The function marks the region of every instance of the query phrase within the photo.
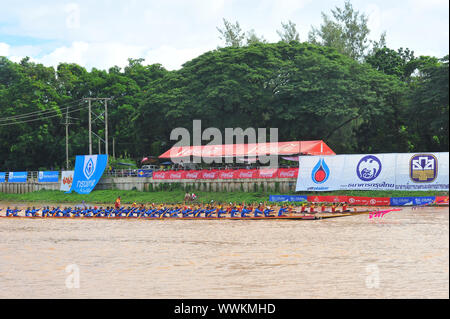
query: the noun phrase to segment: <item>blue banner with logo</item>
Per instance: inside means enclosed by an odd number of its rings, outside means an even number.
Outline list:
[[[4,172],[0,172],[0,183],[5,183],[6,179],[6,173]]]
[[[152,177],[153,173],[153,171],[151,170],[139,169],[137,172],[137,176],[140,177]]]
[[[100,179],[107,165],[107,161],[108,159],[107,155],[77,155],[76,159],[72,186],[69,192],[74,191],[80,194],[89,194],[94,188]]]
[[[423,205],[430,204],[434,202],[435,200],[435,196],[429,196],[427,197],[396,197],[390,198],[390,205],[393,206],[404,206]]]
[[[9,172],[8,178],[8,182],[13,183],[26,183],[27,179],[27,172]]]
[[[270,195],[269,197],[269,201],[274,202],[283,202],[287,201],[294,202],[298,202],[307,201],[307,196],[299,195]]]
[[[57,183],[59,180],[59,172],[57,171],[39,171],[38,176],[38,182],[52,182]]]
[[[438,152],[436,153],[396,153],[374,154],[361,154],[318,156],[299,156],[299,171],[297,180],[296,191],[320,191],[343,190],[412,190],[417,191],[438,190],[449,191],[449,152]]]

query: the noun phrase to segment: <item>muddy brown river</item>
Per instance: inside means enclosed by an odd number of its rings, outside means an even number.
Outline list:
[[[388,213],[382,218],[370,218],[366,214],[326,220],[302,221],[287,220],[253,221],[114,220],[26,219],[0,218],[0,298],[449,298],[449,207],[405,208],[401,211]]]

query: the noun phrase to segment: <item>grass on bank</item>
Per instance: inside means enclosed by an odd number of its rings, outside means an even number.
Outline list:
[[[143,203],[162,203],[173,204],[183,202],[184,196],[186,192],[183,190],[167,190],[161,191],[145,192],[134,190],[127,191],[121,190],[95,190],[89,194],[85,195],[81,195],[74,192],[70,194],[54,190],[43,190],[34,192],[22,194],[10,194],[0,193],[0,201],[9,202],[65,203],[80,203],[84,200],[88,204],[98,204],[113,205],[116,198],[120,195],[122,204]],[[208,192],[194,191],[198,198],[197,202],[210,202],[212,199],[216,202],[239,202],[254,203],[268,201],[270,195],[287,195],[287,194],[260,192]],[[334,191],[332,192],[313,192],[291,193],[288,195],[308,195],[317,196],[339,195],[375,197],[404,197],[415,196],[419,197],[424,196],[448,196],[448,192],[436,191]]]

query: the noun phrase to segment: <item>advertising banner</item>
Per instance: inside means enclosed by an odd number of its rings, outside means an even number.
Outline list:
[[[435,200],[435,196],[430,196],[428,197],[396,197],[390,198],[390,205],[393,206],[405,206],[420,205],[424,205],[433,203]]]
[[[166,179],[167,171],[156,171],[158,172],[154,172],[153,177],[152,175],[153,179]]]
[[[260,168],[259,171],[259,178],[277,178],[278,176],[278,169],[276,168]]]
[[[62,171],[61,174],[61,178],[60,191],[68,192],[71,188],[73,180],[74,171]]]
[[[138,169],[137,174],[138,177],[152,177],[153,173],[153,171],[149,170]]]
[[[6,172],[0,172],[0,183],[5,183],[6,179]]]
[[[300,168],[297,180],[296,191],[320,191],[345,190],[449,190],[449,175],[448,153],[410,154],[393,154],[346,155],[326,156],[300,156],[299,161]]]
[[[281,168],[277,169],[273,168],[262,168],[260,169],[236,169],[216,170],[218,169],[210,170],[206,170],[168,171],[163,171],[153,172],[153,178],[156,179],[237,179],[260,178],[296,178],[298,173],[298,168]]]
[[[345,157],[337,155],[338,156],[305,156],[299,157],[299,170],[296,188],[296,191],[327,191],[339,189],[339,186],[344,168],[344,159]]]
[[[440,205],[449,205],[449,196],[436,196],[435,200],[435,204]]]
[[[59,172],[57,171],[39,171],[38,176],[38,182],[52,182],[57,183],[59,180]]]
[[[348,196],[308,196],[307,199],[309,202],[318,203],[322,202],[333,203],[346,203],[348,200]]]
[[[220,170],[218,174],[218,179],[234,179],[235,171],[230,169],[226,170]]]
[[[100,179],[106,167],[107,163],[108,155],[77,155],[76,158],[74,174],[72,186],[69,192],[74,191],[80,194],[89,194],[94,188]]]
[[[269,197],[269,201],[274,202],[287,202],[285,201],[292,202],[298,202],[307,201],[307,196],[299,195],[270,195]]]
[[[449,190],[449,153],[442,152],[440,153],[418,153],[398,154],[396,164],[396,190],[415,190],[419,191],[436,190]]]
[[[308,202],[314,202],[319,203],[317,202],[338,203],[347,203],[352,205],[375,206],[390,206],[390,198],[386,197],[371,197],[349,196],[308,196]]]
[[[201,179],[217,179],[218,177],[219,171],[217,170],[204,170],[202,171],[201,172]]]
[[[235,173],[234,178],[239,179],[258,178],[259,178],[259,170],[257,169],[237,169]]]
[[[8,178],[8,182],[13,183],[26,183],[27,179],[27,172],[9,172]]]
[[[201,175],[202,171],[198,170],[193,170],[191,171],[186,171],[185,176],[186,179],[200,179],[201,177]]]
[[[168,171],[167,179],[184,179],[185,177],[185,172],[187,171]]]
[[[281,168],[279,169],[278,170],[278,178],[297,178],[298,173],[299,169],[297,168]]]
[[[374,206],[390,206],[390,198],[388,197],[362,197],[348,196],[346,203],[353,205]]]

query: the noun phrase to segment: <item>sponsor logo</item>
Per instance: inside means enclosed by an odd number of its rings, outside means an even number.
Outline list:
[[[71,185],[73,180],[73,177],[69,176],[70,177],[64,177],[63,180],[63,184]]]
[[[253,176],[253,172],[240,172],[239,175],[239,177],[246,178],[252,178]]]
[[[381,161],[375,156],[371,155],[367,155],[362,158],[359,162],[357,166],[356,171],[358,178],[363,181],[371,181],[378,177],[382,169]]]
[[[199,174],[199,172],[190,172],[186,173],[186,178],[191,178],[195,179],[198,178]]]
[[[415,154],[410,160],[410,177],[413,182],[422,183],[426,183],[434,181],[436,179],[438,171],[438,164],[437,159],[434,155],[430,154]]]
[[[95,156],[86,156],[85,159],[84,163],[83,172],[86,178],[89,179],[91,178],[95,171],[96,167],[97,157]]]
[[[216,177],[216,173],[214,172],[210,172],[212,173],[203,173],[203,177],[205,178],[209,178],[212,179]]]
[[[295,177],[295,173],[297,172],[294,171],[280,171],[279,174],[280,177]]]
[[[234,176],[233,172],[222,172],[221,174],[220,172],[220,177],[223,178],[233,178]]]
[[[319,184],[326,182],[330,174],[330,172],[329,168],[323,158],[318,161],[318,162],[312,171],[311,177],[314,183]]]

